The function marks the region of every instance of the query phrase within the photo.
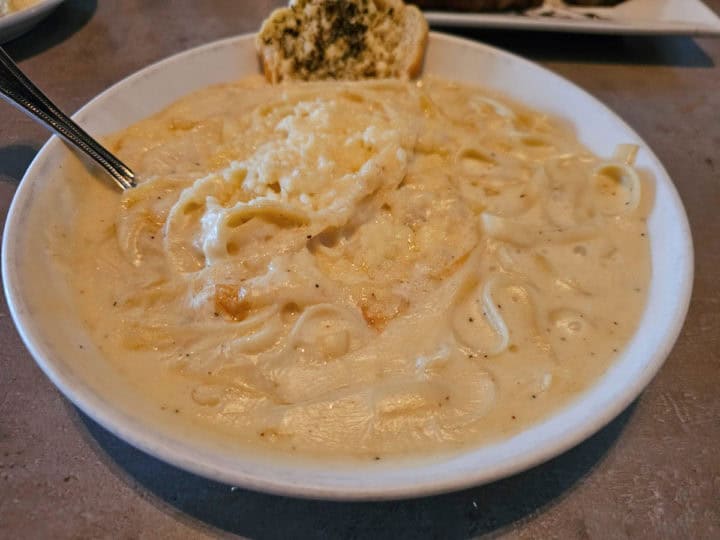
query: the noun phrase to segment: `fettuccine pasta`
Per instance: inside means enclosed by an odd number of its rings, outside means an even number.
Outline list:
[[[242,443],[308,455],[381,457],[430,453],[503,438],[545,417],[597,380],[632,334],[643,307],[650,268],[644,217],[649,203],[644,181],[632,165],[637,148],[622,145],[615,156],[596,157],[580,144],[571,130],[557,120],[476,88],[430,78],[418,83],[395,81],[305,83],[273,87],[255,78],[198,92],[110,139],[110,148],[140,172],[141,184],[123,195],[88,186],[94,210],[77,217],[79,242],[68,251],[79,305],[95,339],[108,358],[168,415],[182,416],[201,433],[220,433]]]

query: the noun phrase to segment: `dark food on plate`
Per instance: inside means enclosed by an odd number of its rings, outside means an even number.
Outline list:
[[[494,11],[523,10],[538,7],[543,4],[543,0],[412,0],[413,3],[424,9],[437,9],[459,11]]]
[[[471,11],[476,12],[507,11],[512,10],[521,11],[541,6],[544,0],[412,0],[411,2],[424,9],[433,9],[453,11]],[[604,6],[615,6],[625,0],[564,0],[566,4],[581,6],[593,6],[597,7]]]
[[[614,6],[621,3],[626,0],[563,0],[568,4],[582,6],[589,6],[599,7],[606,6]]]

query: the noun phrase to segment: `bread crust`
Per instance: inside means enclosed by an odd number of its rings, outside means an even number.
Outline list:
[[[428,37],[427,31],[422,39],[418,48],[417,49],[413,59],[408,66],[406,70],[407,76],[412,79],[417,78],[421,73],[424,62],[424,53],[426,48]]]
[[[408,17],[413,16],[417,17],[419,28],[420,36],[416,43],[413,53],[408,55],[409,61],[405,70],[406,74],[409,78],[415,78],[419,76],[422,70],[425,52],[427,45],[429,32],[429,28],[426,20],[418,8],[409,4],[405,10],[413,10],[418,13],[412,16],[412,12],[408,12]]]

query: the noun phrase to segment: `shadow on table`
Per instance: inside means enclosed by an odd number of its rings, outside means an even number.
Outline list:
[[[475,40],[499,47],[536,61],[547,61],[639,65],[652,65],[697,68],[714,68],[714,62],[696,42],[693,38],[681,36],[634,36],[600,35],[478,29],[436,28],[436,30]]]
[[[515,523],[521,523],[566,496],[581,479],[590,473],[612,446],[632,414],[633,404],[609,425],[585,442],[549,462],[513,477],[487,485],[444,495],[400,501],[380,502],[329,502],[297,499],[263,494],[244,490],[201,478],[166,464],[135,449],[109,433],[82,413],[80,417],[95,443],[90,441],[98,454],[121,479],[141,491],[150,491],[158,499],[148,498],[152,503],[176,516],[178,510],[188,517],[200,520],[202,524],[190,520],[189,526],[219,529],[252,538],[330,537],[415,538],[465,538],[470,536],[491,535]]]
[[[28,144],[13,144],[6,146],[0,147],[0,178],[8,178],[15,183],[19,183],[28,167],[38,152],[39,150],[36,146]]]
[[[49,16],[28,32],[8,43],[3,46],[10,56],[17,62],[38,54],[64,41],[85,26],[92,17],[96,10],[98,0],[68,0],[55,9]]]

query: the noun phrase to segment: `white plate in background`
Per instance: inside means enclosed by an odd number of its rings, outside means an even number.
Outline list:
[[[567,5],[560,0],[545,0],[543,6],[523,13],[474,13],[427,10],[424,15],[432,26],[509,29],[585,33],[610,34],[720,36],[720,18],[700,0],[626,0],[615,7],[597,7],[591,8]]]
[[[287,495],[329,499],[383,499],[422,496],[482,484],[525,470],[568,450],[606,425],[635,399],[661,367],[681,329],[689,303],[693,272],[692,242],[685,212],[674,186],[660,162],[639,135],[599,101],[570,82],[533,63],[488,45],[432,32],[425,60],[425,72],[485,86],[519,101],[562,118],[573,125],[580,140],[596,154],[609,157],[620,142],[640,145],[636,166],[654,180],[654,202],[648,221],[652,266],[647,305],[635,335],[601,379],[557,413],[513,437],[453,455],[413,461],[354,462],[339,466],[259,455],[255,452],[224,446],[194,430],[190,432],[158,420],[156,404],[135,390],[100,353],[87,346],[81,351],[77,345],[90,339],[73,306],[71,291],[62,270],[47,248],[44,230],[65,226],[63,207],[72,203],[67,183],[82,180],[72,174],[73,153],[55,136],[42,148],[22,180],[9,211],[2,246],[3,281],[10,311],[26,346],[45,373],[64,394],[98,423],[134,446],[175,466],[231,485]],[[253,36],[247,35],[215,42],[177,55],[139,71],[96,97],[73,117],[93,135],[113,133],[161,109],[190,92],[212,84],[231,81],[259,71]]]
[[[0,17],[0,44],[2,44],[16,38],[30,30],[43,19],[49,15],[63,0],[42,0],[29,7]]]

